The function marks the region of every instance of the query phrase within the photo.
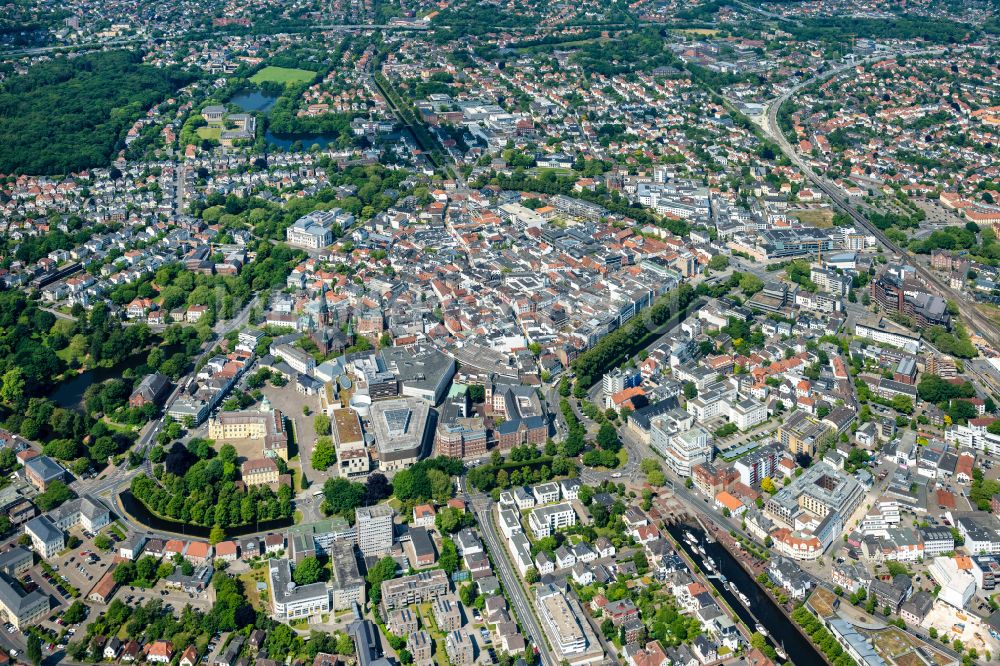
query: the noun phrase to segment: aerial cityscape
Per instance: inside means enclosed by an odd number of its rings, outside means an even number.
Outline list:
[[[528,0],[16,1],[0,9],[0,665],[168,664],[172,666],[969,666],[1000,661],[1000,6],[998,0],[583,0],[573,3]]]

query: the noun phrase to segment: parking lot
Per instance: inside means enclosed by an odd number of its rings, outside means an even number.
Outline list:
[[[130,586],[123,586],[115,595],[129,606],[136,606],[144,604],[151,600],[156,599],[161,601],[165,607],[178,611],[188,604],[195,608],[206,612],[210,610],[214,602],[214,592],[210,586],[203,592],[196,594],[189,593],[182,590],[169,588],[161,581],[152,588],[146,589]]]
[[[57,574],[66,578],[71,585],[80,591],[81,596],[85,596],[106,572],[111,561],[112,555],[94,548],[92,539],[86,539],[81,545],[53,559],[51,563],[54,569],[58,566]]]

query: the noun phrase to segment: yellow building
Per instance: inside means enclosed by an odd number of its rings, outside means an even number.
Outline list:
[[[208,437],[218,442],[233,440],[263,440],[263,455],[268,456],[275,456],[287,461],[288,457],[288,438],[283,415],[280,410],[272,409],[266,397],[259,410],[224,412],[209,420]]]
[[[275,461],[270,458],[259,458],[244,462],[241,468],[242,479],[247,486],[266,485],[276,484],[279,479],[279,469]]]

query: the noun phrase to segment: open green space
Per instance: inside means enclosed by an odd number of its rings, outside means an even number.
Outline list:
[[[124,144],[124,134],[143,112],[192,80],[193,76],[176,68],[157,68],[142,64],[141,54],[123,51],[113,51],[71,58],[59,58],[33,66],[26,75],[12,77],[0,87],[0,173],[60,174],[109,164],[112,157]]]
[[[259,71],[250,78],[250,81],[256,84],[267,82],[286,84],[304,83],[313,79],[315,72],[303,69],[268,66]]]
[[[222,130],[221,126],[216,125],[214,126],[205,126],[197,128],[196,132],[199,137],[203,139],[215,140],[218,141],[221,135]]]

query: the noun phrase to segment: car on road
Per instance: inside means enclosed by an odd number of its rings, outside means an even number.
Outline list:
[[[618,472],[616,472],[611,474],[611,478],[620,478],[622,477],[622,473]]]

